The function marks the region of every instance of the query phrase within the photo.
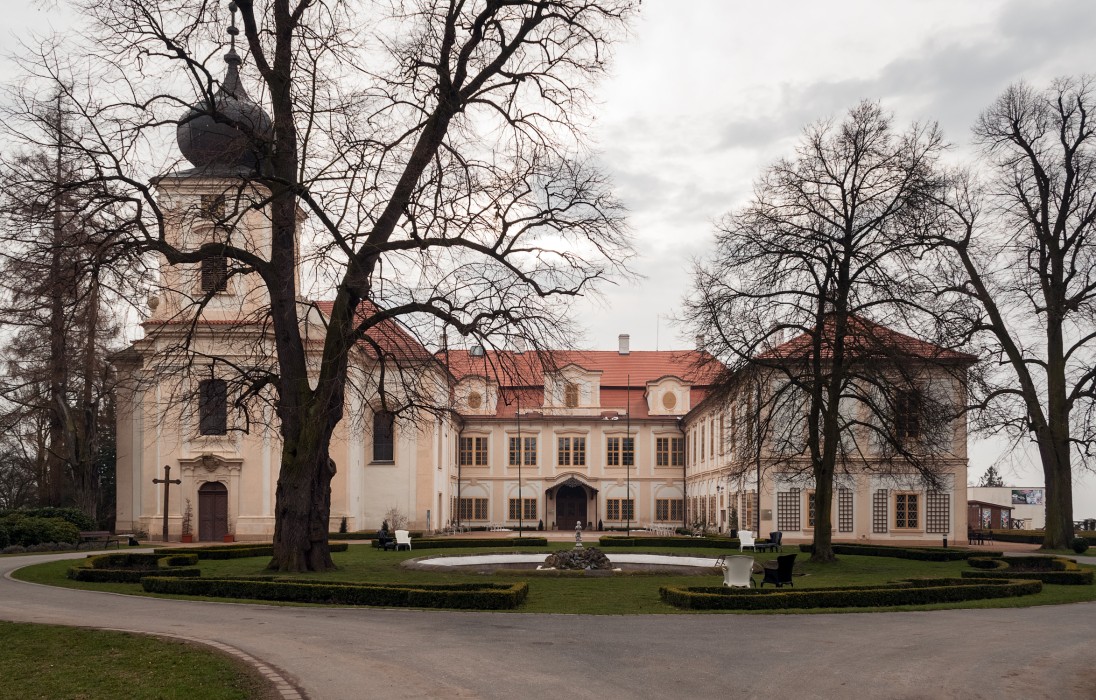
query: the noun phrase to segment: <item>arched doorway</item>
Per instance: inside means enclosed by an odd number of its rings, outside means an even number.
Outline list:
[[[202,485],[198,491],[198,541],[222,541],[228,533],[228,489],[222,482],[209,482]]]
[[[565,484],[559,487],[555,495],[556,507],[556,518],[557,528],[563,530],[574,530],[577,522],[582,522],[584,529],[588,521],[587,510],[589,498],[586,489],[581,486]]]

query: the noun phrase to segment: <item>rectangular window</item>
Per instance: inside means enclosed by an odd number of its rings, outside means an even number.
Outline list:
[[[685,438],[671,438],[671,466],[678,466],[680,467],[685,465]]]
[[[394,413],[382,410],[374,412],[373,431],[373,462],[394,462]]]
[[[488,506],[488,499],[484,498],[461,498],[459,501],[459,514],[461,520],[487,520],[489,511]]]
[[[222,255],[212,255],[201,260],[201,291],[208,293],[221,292],[227,290],[227,259]]]
[[[725,454],[726,436],[724,419],[724,415],[721,411],[719,418],[719,438],[718,442],[719,446],[719,453],[721,456]]]
[[[537,500],[534,498],[526,498],[522,499],[512,498],[508,502],[508,520],[515,520],[523,519],[528,520],[535,520],[537,517]],[[521,512],[522,502],[524,502],[524,513]]]
[[[656,466],[670,466],[670,438],[656,438]]]
[[[800,493],[799,489],[791,489],[793,490],[777,493],[777,529],[781,531],[796,531],[800,530]]]
[[[488,437],[461,437],[459,440],[459,464],[463,466],[484,466],[488,465],[487,452]]]
[[[606,499],[606,519],[613,521],[621,521],[634,519],[634,504],[633,499]]]
[[[740,509],[742,516],[740,520],[741,529],[749,530],[757,528],[758,524],[755,517],[756,512],[757,494],[754,492],[746,492],[741,495],[741,500],[742,504]]]
[[[888,491],[884,489],[880,489],[875,491],[873,495],[873,533],[884,533],[888,532],[888,521],[887,517],[888,505]]]
[[[853,493],[851,489],[840,487],[838,489],[838,530],[843,533],[848,532],[853,532],[854,521],[853,520]]]
[[[921,436],[921,422],[922,404],[920,394],[916,391],[899,391],[895,398],[895,436],[901,442],[918,440]]]
[[[926,533],[947,534],[950,529],[950,493],[938,491],[931,491],[926,494]]]
[[[716,496],[710,496],[708,500],[708,518],[707,522],[713,525],[716,521]]]
[[[558,466],[585,466],[586,460],[585,448],[586,440],[584,437],[560,437],[558,440]]]
[[[705,448],[706,444],[706,436],[707,426],[702,424],[700,434],[700,451],[699,458],[702,462],[706,457],[706,452]]]
[[[813,491],[807,491],[808,507],[808,514],[807,518],[808,522],[808,528],[815,529],[816,513],[816,493]]]
[[[916,529],[919,527],[918,498],[918,494],[900,493],[895,495],[895,529]]]
[[[519,438],[517,437],[510,437],[509,442],[509,466],[518,466],[519,462],[519,451],[523,452],[523,459],[522,463],[526,466],[535,465],[537,457],[537,437],[531,437]]]
[[[225,381],[220,379],[210,379],[199,382],[199,431],[201,435],[225,435],[227,431],[227,385]]]
[[[606,463],[610,466],[630,466],[634,464],[634,438],[625,438],[611,437],[607,439],[607,454]]]

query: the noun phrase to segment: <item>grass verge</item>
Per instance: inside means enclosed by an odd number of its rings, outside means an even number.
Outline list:
[[[132,700],[168,698],[201,698],[205,700],[272,700],[280,696],[271,685],[248,665],[204,647],[175,640],[119,632],[21,623],[0,622],[0,666],[3,670],[3,696],[14,698],[78,698],[82,700],[112,700],[123,697]]]
[[[428,555],[461,555],[504,551],[547,553],[566,548],[555,542],[547,546],[468,549],[457,552],[422,550],[418,551],[384,552],[365,545],[352,546],[345,552],[332,554],[338,570],[311,576],[327,581],[434,584],[494,581],[503,582],[528,581],[529,597],[517,612],[595,614],[698,614],[672,607],[659,599],[659,587],[719,586],[723,578],[717,573],[689,576],[671,574],[621,575],[599,578],[576,576],[557,577],[531,576],[526,572],[511,571],[488,574],[410,570],[399,566],[406,559]],[[833,564],[811,564],[806,554],[798,555],[795,588],[870,585],[917,577],[956,578],[969,567],[965,561],[927,562],[892,558],[843,555]],[[823,609],[810,612],[855,612],[889,610],[923,610],[957,608],[1025,607],[1096,600],[1096,586],[1068,586],[1046,585],[1040,594],[1018,598],[911,606]],[[148,596],[138,584],[87,584],[66,579],[65,574],[72,561],[62,561],[33,566],[17,571],[14,577],[45,584]],[[211,577],[264,575],[268,558],[200,561],[203,576]],[[692,556],[717,556],[728,552],[720,549],[694,550],[643,548],[643,552]],[[774,558],[777,554],[763,553],[754,556],[759,561]],[[769,611],[753,614],[773,614]]]

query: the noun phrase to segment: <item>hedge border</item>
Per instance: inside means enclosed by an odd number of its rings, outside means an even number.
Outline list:
[[[917,605],[1022,596],[1040,593],[1043,583],[1036,580],[952,578],[926,578],[902,580],[876,586],[851,586],[793,590],[785,589],[737,589],[706,587],[660,587],[660,597],[665,602],[679,608],[698,610],[762,610],[867,607],[885,607],[903,605]]]
[[[166,577],[200,577],[201,570],[193,566],[198,562],[197,556],[190,554],[178,554],[166,556],[144,553],[111,553],[90,556],[79,566],[71,567],[67,573],[68,578],[78,581],[94,583],[139,583],[143,577],[153,574]]]
[[[975,557],[968,560],[968,564],[979,571],[962,571],[961,576],[965,578],[995,578],[1037,580],[1045,583],[1059,585],[1091,585],[1094,581],[1094,572],[1090,570],[1082,570],[1073,559],[1057,557],[1026,556],[997,559]],[[1022,568],[1014,568],[1013,564],[1032,565],[1044,565],[1048,568],[1042,570],[1034,570]]]
[[[427,538],[412,541],[412,545],[415,550],[426,549],[466,548],[481,547],[536,547],[548,545],[548,539],[539,537],[527,537],[523,538],[503,538],[499,539],[489,538],[470,539],[464,538],[441,539]]]
[[[166,594],[324,604],[396,607],[498,610],[517,608],[528,596],[528,584],[522,581],[509,584],[487,583],[445,584],[378,584],[256,577],[245,578],[235,577],[208,579],[182,579],[158,576],[146,576],[140,581],[146,592]]]
[[[951,548],[900,547],[884,545],[870,545],[846,543],[833,543],[832,550],[836,554],[889,557],[925,561],[953,561],[968,560],[973,557],[1003,557],[1003,552],[990,552]],[[813,553],[813,544],[799,544],[800,552]]]
[[[712,548],[723,549],[740,547],[739,539],[700,537],[637,537],[615,536],[601,536],[599,547],[656,547],[679,548]]]
[[[187,548],[159,548],[153,551],[160,555],[171,554],[195,554],[199,560],[224,560],[228,559],[273,556],[273,544],[237,544],[236,545]],[[346,552],[349,546],[346,542],[328,544],[331,552]]]

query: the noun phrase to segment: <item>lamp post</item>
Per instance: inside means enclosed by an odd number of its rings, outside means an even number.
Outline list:
[[[626,490],[627,498],[625,502],[629,506],[626,524],[626,536],[630,537],[630,524],[632,516],[632,506],[633,502],[630,487],[630,478],[631,464],[634,460],[635,447],[631,437],[630,426],[630,374],[626,374],[626,379],[627,384],[626,393],[626,434],[625,445],[630,448],[622,454],[628,460],[625,462],[626,470]]]
[[[517,438],[518,440],[518,475],[519,527],[519,538],[523,538],[523,523],[524,501],[522,490],[522,463],[524,460],[524,448],[521,431],[520,400],[520,386],[516,399]]]

